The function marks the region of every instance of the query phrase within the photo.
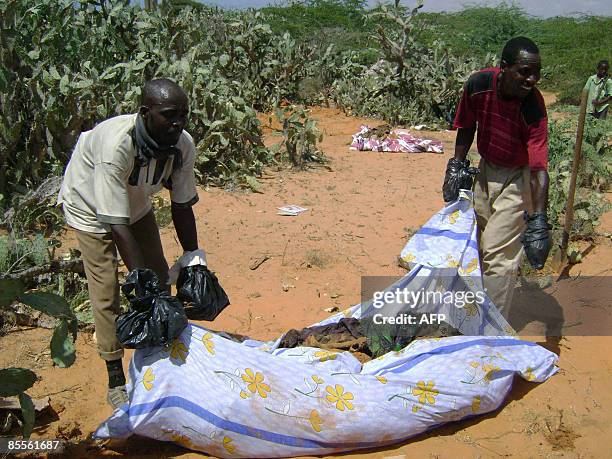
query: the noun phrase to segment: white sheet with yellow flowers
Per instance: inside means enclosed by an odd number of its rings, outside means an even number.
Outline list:
[[[160,440],[169,441],[219,457],[281,457],[301,455],[318,455],[376,447],[403,441],[433,427],[498,409],[510,389],[515,373],[534,383],[544,381],[556,372],[556,355],[535,344],[510,337],[457,337],[417,340],[400,352],[394,352],[362,365],[349,353],[337,353],[306,347],[270,350],[263,343],[257,348],[234,342],[191,324],[169,349],[137,350],[130,364],[129,403],[117,411],[99,427],[95,435],[100,438],[125,437],[135,434]]]
[[[471,191],[461,190],[459,199],[449,204],[439,211],[412,236],[403,249],[400,255],[400,264],[410,269],[410,273],[386,290],[409,287],[413,291],[453,293],[453,302],[429,302],[420,305],[415,309],[420,313],[437,313],[444,316],[445,322],[451,325],[465,335],[471,336],[492,335],[515,335],[515,332],[491,301],[484,288],[478,250],[476,216],[472,205],[473,195]],[[405,312],[405,305],[399,304],[385,307],[385,314]],[[472,299],[477,296],[482,300],[469,302],[459,301],[458,292],[464,295],[469,290],[472,294]],[[364,316],[368,315],[370,311],[364,311]]]
[[[363,365],[348,352],[338,353],[307,347],[288,349],[277,348],[280,339],[266,343],[252,340],[239,343],[191,323],[170,347],[137,350],[130,363],[128,389],[130,401],[102,423],[94,435],[99,438],[126,437],[134,434],[174,443],[218,457],[282,457],[302,455],[319,455],[377,447],[400,442],[439,425],[493,411],[501,405],[511,386],[515,373],[529,381],[542,382],[555,373],[557,356],[537,344],[520,340],[513,336],[484,336],[496,331],[503,335],[506,323],[494,307],[471,315],[464,311],[458,317],[464,330],[485,330],[483,336],[464,336],[416,340],[399,352],[391,352]],[[450,260],[449,254],[468,275],[479,281],[481,272],[472,269],[470,247],[475,239],[474,215],[470,205],[461,199],[438,214],[423,227],[434,231],[442,226],[446,232],[434,243],[422,237],[428,230],[414,236],[401,255],[414,254],[407,262],[414,268],[398,285],[435,273],[439,263],[423,253],[442,249],[441,260]],[[346,317],[359,317],[367,309],[357,305],[322,322],[327,323]],[[460,237],[449,236],[449,231],[465,235]]]

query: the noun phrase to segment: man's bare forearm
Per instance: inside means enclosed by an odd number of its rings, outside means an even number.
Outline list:
[[[144,268],[145,266],[143,254],[139,246],[129,225],[116,224],[111,226],[114,242],[128,270],[130,271],[137,268]]]
[[[471,146],[473,142],[476,130],[475,126],[474,128],[459,128],[457,132],[455,147],[454,157],[460,161],[464,161]]]
[[[531,173],[530,186],[534,213],[547,213],[549,182],[549,176],[547,171],[532,171]]]
[[[183,208],[173,205],[172,204],[171,209],[173,223],[180,243],[184,251],[193,251],[198,249],[197,232],[194,213],[192,207]]]

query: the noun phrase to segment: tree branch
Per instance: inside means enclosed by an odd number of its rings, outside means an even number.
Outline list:
[[[48,273],[71,272],[80,274],[84,273],[84,267],[81,259],[77,259],[73,260],[54,260],[47,264],[26,269],[16,273],[9,274],[4,278],[19,280],[27,280],[39,275]]]

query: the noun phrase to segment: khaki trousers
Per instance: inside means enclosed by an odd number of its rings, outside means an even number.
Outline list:
[[[93,312],[98,352],[103,360],[109,361],[123,358],[123,349],[117,338],[115,321],[120,311],[117,250],[111,233],[94,233],[75,230],[84,265],[88,286],[88,290]],[[168,265],[164,257],[159,232],[152,210],[144,217],[130,226],[142,252],[146,267],[155,271],[159,277],[161,286],[165,286],[168,273]]]
[[[510,168],[500,167],[481,158],[479,166],[480,170],[474,188],[474,205],[479,231],[479,247],[485,287],[489,296],[504,317],[508,317],[513,292],[523,251],[521,236],[524,230],[524,211],[529,209],[531,201],[529,171],[529,167]]]

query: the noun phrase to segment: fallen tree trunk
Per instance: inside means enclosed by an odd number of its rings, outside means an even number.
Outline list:
[[[9,274],[3,278],[23,281],[28,280],[40,275],[50,273],[72,272],[81,274],[84,273],[84,267],[81,259],[76,259],[72,260],[54,260],[44,265],[29,268],[16,273]]]

